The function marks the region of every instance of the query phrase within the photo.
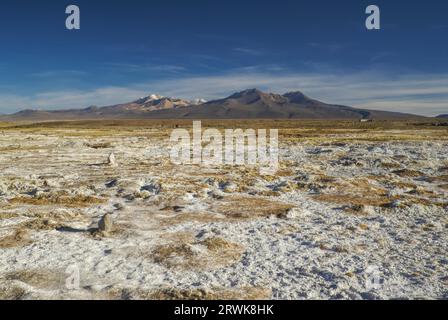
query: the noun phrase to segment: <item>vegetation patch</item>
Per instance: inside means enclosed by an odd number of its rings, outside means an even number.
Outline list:
[[[9,204],[20,205],[29,205],[40,206],[55,205],[65,207],[88,207],[93,205],[105,203],[108,200],[91,196],[76,196],[54,195],[42,195],[37,197],[28,197],[22,196],[13,198],[9,200]]]
[[[19,300],[23,299],[26,294],[26,290],[15,284],[10,281],[3,281],[0,285],[0,300]]]
[[[223,289],[219,288],[207,289],[183,289],[171,288],[161,289],[151,293],[150,295],[152,299],[161,300],[265,300],[270,298],[272,294],[270,289],[261,287],[245,287],[237,289]]]
[[[322,195],[313,196],[315,200],[324,202],[337,204],[342,205],[349,205],[353,207],[358,208],[357,206],[373,206],[378,207],[385,206],[391,203],[394,199],[394,197],[390,197],[377,195],[369,196],[364,196],[344,194],[320,194]],[[361,211],[355,210],[352,212],[359,212]]]
[[[11,281],[19,281],[27,284],[36,288],[43,289],[56,289],[63,288],[65,283],[64,278],[65,280],[64,274],[47,270],[20,270],[16,271],[10,272],[4,275],[4,279]]]
[[[289,212],[294,206],[286,203],[253,197],[229,197],[216,207],[216,210],[230,218],[248,219],[274,216],[280,218],[285,218]]]
[[[391,173],[393,173],[401,177],[413,178],[418,177],[424,176],[425,175],[421,172],[416,170],[404,169],[400,169],[402,170],[396,170]]]
[[[104,149],[112,147],[112,144],[109,142],[102,142],[100,143],[87,143],[86,146],[90,148],[97,149]]]
[[[32,241],[30,240],[29,235],[27,231],[22,229],[16,229],[13,234],[2,238],[0,238],[0,249],[4,249],[15,248],[21,247],[29,245]]]
[[[0,220],[3,220],[10,219],[18,217],[18,214],[10,212],[0,212]]]
[[[164,226],[168,226],[177,225],[189,222],[202,223],[210,223],[219,221],[224,220],[224,218],[210,213],[194,212],[188,212],[186,213],[180,213],[173,216],[166,217],[160,218],[160,223]]]
[[[186,242],[178,242],[161,245],[155,248],[151,254],[152,259],[157,263],[169,268],[184,269],[213,269],[229,265],[239,261],[243,252],[243,247],[238,244],[233,243],[221,238],[213,237],[202,241]]]

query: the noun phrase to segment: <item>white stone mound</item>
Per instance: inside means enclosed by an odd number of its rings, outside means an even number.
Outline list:
[[[108,164],[113,167],[116,167],[117,165],[116,159],[114,153],[111,153],[108,158]]]

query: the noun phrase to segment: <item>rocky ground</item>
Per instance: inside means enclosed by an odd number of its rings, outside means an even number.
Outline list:
[[[261,176],[257,167],[239,166],[181,166],[170,163],[169,127],[77,127],[61,125],[57,126],[29,126],[0,128],[0,299],[217,299],[380,299],[403,298],[447,299],[448,292],[448,130],[439,128],[403,129],[334,129],[290,128],[280,130],[280,168],[275,176]],[[97,223],[107,214],[106,222]]]

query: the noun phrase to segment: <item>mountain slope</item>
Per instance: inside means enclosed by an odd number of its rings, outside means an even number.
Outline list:
[[[358,109],[346,106],[327,104],[310,98],[299,92],[292,92],[281,95],[262,92],[256,89],[249,89],[232,95],[227,98],[208,102],[204,104],[193,107],[189,107],[169,112],[162,110],[152,113],[150,117],[159,118],[164,118],[170,115],[176,118],[209,119],[243,119],[247,118],[266,119],[379,119],[411,119],[424,118],[415,115],[391,112]]]
[[[226,98],[207,102],[199,100],[195,101],[163,97],[154,94],[129,103],[103,107],[91,107],[83,109],[48,111],[25,110],[12,115],[0,117],[3,120],[56,120],[79,119],[136,119],[140,118],[169,119],[342,119],[375,119],[379,120],[388,119],[396,120],[409,119],[420,119],[425,117],[408,114],[360,109],[351,107],[324,103],[308,97],[300,92],[290,92],[283,95],[263,92],[257,89],[249,89],[234,94]]]

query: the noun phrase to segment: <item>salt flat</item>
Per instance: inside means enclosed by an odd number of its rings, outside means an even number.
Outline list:
[[[93,124],[77,125],[69,123],[0,127],[0,299],[170,299],[174,298],[197,299],[233,298],[244,299],[335,299],[448,298],[448,130],[434,127],[380,126],[373,124],[339,126],[273,122],[244,124],[280,128],[280,169],[275,176],[262,176],[256,166],[182,166],[171,164],[169,134],[175,125],[166,122],[134,126]],[[114,228],[108,235],[95,232],[98,221],[107,213],[113,218]],[[74,270],[79,270],[79,289],[66,285]],[[116,167],[107,163],[110,153],[115,155]],[[228,122],[227,127],[242,124]]]

